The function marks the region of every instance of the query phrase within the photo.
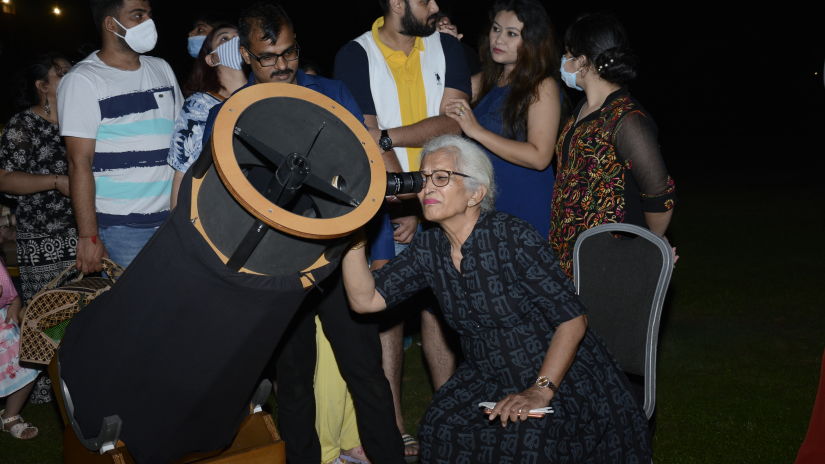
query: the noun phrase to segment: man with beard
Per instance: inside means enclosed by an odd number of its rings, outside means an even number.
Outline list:
[[[365,123],[384,153],[384,158],[388,171],[418,171],[420,147],[431,138],[445,134],[460,134],[461,130],[452,120],[443,114],[446,102],[454,98],[469,98],[471,91],[470,78],[461,44],[452,36],[435,32],[439,9],[435,0],[378,0],[385,16],[376,20],[371,29],[347,44],[336,54],[335,77],[347,85],[364,113]],[[447,343],[439,319],[426,309],[422,314],[422,341],[434,386],[437,390],[454,372],[455,359]],[[418,447],[414,438],[405,433],[400,403],[403,325],[388,323],[389,328],[381,334],[384,369],[392,387],[396,411],[396,422],[404,437],[407,455],[417,455]],[[415,198],[390,203],[397,254],[409,243],[418,228],[418,203]],[[420,308],[425,305],[420,301],[415,305]]]
[[[322,283],[323,293],[317,288],[309,294],[287,330],[276,354],[278,419],[281,434],[286,444],[287,461],[291,464],[316,464],[321,462],[321,448],[315,428],[315,401],[313,384],[316,364],[315,319],[317,313],[334,353],[341,373],[352,396],[361,443],[373,463],[403,463],[402,443],[400,434],[394,423],[392,395],[381,365],[381,349],[377,325],[354,321],[344,293],[339,269]],[[264,0],[251,5],[241,12],[238,31],[241,55],[252,71],[248,86],[258,83],[283,83],[299,85],[321,93],[336,101],[363,122],[363,116],[355,100],[342,82],[304,73],[299,68],[300,49],[291,19],[279,4]],[[221,103],[210,110],[204,133],[204,141],[210,137]],[[390,245],[389,251],[371,247],[371,252],[386,259],[392,258],[391,239],[378,242]],[[252,184],[269,181],[268,171],[260,176],[253,169],[247,177]]]
[[[101,258],[108,254],[118,265],[127,266],[148,241],[168,215],[173,171],[165,161],[173,132],[175,120],[183,102],[177,81],[169,65],[163,59],[142,55],[154,48],[157,36],[149,0],[92,0],[91,5],[94,21],[101,35],[101,47],[75,66],[61,81],[58,92],[58,113],[60,129],[66,143],[72,204],[78,228],[77,267],[85,273],[101,270]]]

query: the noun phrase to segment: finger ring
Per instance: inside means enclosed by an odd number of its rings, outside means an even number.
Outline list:
[[[458,116],[463,116],[464,114],[463,110],[462,111],[461,109],[457,112]]]
[[[518,412],[520,415],[523,411],[524,410],[520,408],[518,411]]]

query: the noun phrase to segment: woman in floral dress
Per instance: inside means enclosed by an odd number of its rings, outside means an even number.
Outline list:
[[[28,303],[37,292],[66,268],[74,264],[77,240],[75,223],[69,197],[68,166],[57,120],[56,94],[59,82],[71,65],[65,58],[53,54],[46,54],[36,58],[25,68],[18,103],[24,110],[10,118],[0,139],[0,191],[17,201],[14,212],[17,219],[17,255],[19,264],[21,291],[24,303]],[[51,401],[51,388],[47,377],[43,375],[32,394],[32,403]]]
[[[197,91],[186,99],[175,124],[175,130],[167,161],[176,171],[174,179],[170,206],[175,207],[179,188],[183,175],[199,156],[203,147],[203,136],[210,109],[230,96],[248,81],[242,69],[243,62],[240,53],[237,27],[231,24],[226,23],[217,25],[206,37],[186,86]]]

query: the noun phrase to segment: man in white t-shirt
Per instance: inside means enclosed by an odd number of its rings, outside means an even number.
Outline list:
[[[102,257],[109,256],[120,265],[127,266],[168,216],[173,171],[166,162],[175,120],[183,101],[175,76],[168,63],[159,58],[141,55],[154,48],[157,36],[148,0],[91,0],[93,19],[101,34],[102,47],[77,64],[65,77],[58,88],[58,111],[61,134],[66,142],[72,203],[78,227],[77,266],[83,273],[100,270]]]

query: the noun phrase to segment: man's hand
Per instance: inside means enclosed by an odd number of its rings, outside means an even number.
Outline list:
[[[381,135],[381,130],[377,128],[368,127],[368,131],[370,135],[374,140],[377,146]]]
[[[393,218],[391,221],[396,226],[393,235],[394,240],[399,243],[409,243],[412,241],[418,225],[418,217],[414,215],[410,216],[406,216]]]
[[[76,266],[83,274],[87,274],[100,271],[102,268],[102,258],[109,256],[102,242],[97,235],[92,237],[79,237],[78,242],[76,256]]]

